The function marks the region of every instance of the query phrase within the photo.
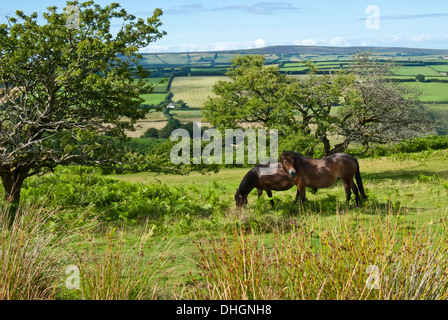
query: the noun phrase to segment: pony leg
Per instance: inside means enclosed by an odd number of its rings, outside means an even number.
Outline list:
[[[272,196],[272,191],[270,190],[266,190],[267,195],[271,198],[270,201],[272,207],[274,207],[274,202],[272,198],[273,194]]]
[[[298,202],[297,201],[300,194],[302,205],[306,200],[306,187],[303,185],[298,185],[296,196],[294,203],[294,204]]]
[[[260,198],[263,192],[263,189],[257,189],[258,194],[258,198]]]
[[[354,181],[352,181],[350,187],[351,185],[351,188],[355,196],[356,205],[359,206],[360,206],[360,198],[359,194],[358,189]]]
[[[344,187],[346,195],[346,201],[347,205],[349,204],[351,196],[351,189],[350,185],[352,184],[344,182]]]

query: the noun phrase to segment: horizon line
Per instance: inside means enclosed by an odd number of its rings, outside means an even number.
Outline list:
[[[317,48],[340,49],[362,48],[385,49],[402,49],[428,51],[446,51],[446,54],[448,54],[448,49],[422,48],[411,47],[401,46],[364,46],[360,45],[356,46],[341,46],[319,45],[295,45],[274,45],[262,47],[253,48],[235,49],[213,50],[182,51],[171,51],[149,52],[138,52],[141,54],[179,54],[202,53],[215,53],[226,52],[251,51],[256,51],[279,47],[289,47],[312,48]]]

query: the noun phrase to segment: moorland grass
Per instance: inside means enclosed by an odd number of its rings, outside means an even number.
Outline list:
[[[33,228],[20,227],[15,234],[3,226],[2,251],[2,284],[10,280],[12,293],[3,293],[5,299],[319,299],[447,299],[447,230],[448,216],[447,149],[374,158],[360,159],[361,173],[369,198],[361,207],[345,203],[344,191],[340,184],[308,194],[309,201],[302,205],[293,204],[295,190],[274,193],[275,205],[273,209],[265,195],[258,200],[256,194],[249,195],[249,205],[244,209],[236,209],[232,200],[235,190],[248,168],[224,169],[215,175],[193,175],[189,177],[158,176],[164,183],[159,192],[153,176],[146,174],[114,176],[129,182],[113,183],[96,175],[74,178],[68,169],[64,178],[59,171],[48,182],[61,193],[71,182],[75,190],[82,181],[88,184],[79,192],[69,192],[75,201],[78,193],[85,201],[98,194],[97,211],[81,214],[95,207],[64,207],[54,210],[47,223],[31,223]],[[163,213],[137,224],[124,221],[120,223],[101,222],[93,217],[101,215],[101,210],[111,211],[106,201],[123,201],[122,193],[131,199],[120,209],[142,210],[149,205]],[[24,198],[42,197],[52,201],[51,207],[58,207],[58,197],[46,197],[37,191],[46,186],[46,179],[27,183],[24,192]],[[66,289],[65,284],[67,276],[64,272],[68,263],[77,266],[80,272],[80,289]],[[26,280],[34,295],[15,289],[20,278]],[[47,206],[33,211],[35,217],[44,218]],[[28,215],[18,215],[26,226]],[[62,234],[57,230],[74,230]],[[12,274],[24,274],[13,279]],[[27,253],[32,247],[34,255]],[[62,193],[65,202],[68,194]]]

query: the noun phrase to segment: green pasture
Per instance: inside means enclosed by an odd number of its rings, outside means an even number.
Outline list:
[[[393,201],[410,210],[422,213],[430,211],[435,213],[448,205],[445,197],[448,193],[448,151],[438,151],[412,155],[407,155],[368,159],[359,159],[361,171],[365,187],[374,198],[381,202]],[[171,186],[179,185],[206,188],[218,185],[223,197],[231,200],[235,190],[250,167],[243,168],[230,168],[222,169],[217,173],[204,174],[192,173],[188,176],[164,175],[149,173],[118,175],[112,177],[129,182],[137,182],[146,184],[161,183]],[[313,202],[323,201],[329,197],[335,196],[341,204],[345,201],[344,190],[340,182],[334,186],[326,189],[320,189],[316,195],[308,193],[307,197]],[[294,200],[295,192],[294,188],[284,192],[274,192],[275,197],[285,202]],[[253,204],[257,201],[256,190],[252,190],[249,202]]]
[[[285,68],[283,67],[279,69],[281,72],[285,72],[288,73],[286,72],[302,71],[306,71],[310,68],[306,67],[287,67]]]
[[[433,65],[430,67],[439,72],[446,72],[444,73],[448,72],[448,65]]]
[[[405,292],[412,297],[416,292],[411,285],[395,287],[382,282],[383,290],[363,291],[368,275],[365,268],[369,265],[384,266],[385,275],[395,274],[395,263],[403,263],[405,276],[399,281],[410,281],[409,273],[428,267],[428,271],[439,265],[445,268],[448,215],[448,149],[359,159],[361,174],[369,199],[359,207],[345,203],[344,190],[340,182],[329,188],[321,189],[315,194],[307,193],[308,201],[303,205],[293,204],[296,188],[281,192],[273,192],[275,204],[273,209],[265,193],[259,200],[254,190],[245,209],[235,209],[234,192],[249,168],[223,168],[217,173],[208,174],[192,173],[186,176],[166,175],[150,173],[99,175],[91,168],[58,168],[55,173],[26,180],[22,199],[38,206],[42,203],[58,209],[45,210],[46,214],[58,214],[47,224],[38,223],[27,239],[29,246],[20,246],[21,250],[34,249],[32,244],[59,230],[75,239],[61,249],[71,257],[71,264],[81,265],[81,275],[88,274],[95,285],[87,290],[83,281],[81,290],[68,289],[63,285],[58,286],[49,299],[88,299],[96,297],[103,299],[129,299],[130,284],[142,291],[138,299],[309,299],[402,299]],[[439,298],[447,299],[446,279],[431,273],[425,273],[426,281],[438,281],[442,286]],[[225,288],[233,288],[229,282],[243,280],[255,284],[246,287],[248,291],[225,292]],[[22,256],[29,257],[24,264],[33,266],[41,262],[31,259],[36,255],[23,252]],[[240,258],[255,269],[253,273],[239,268]],[[430,289],[420,292],[422,299],[434,299]],[[203,289],[223,282],[227,284],[206,293]],[[306,292],[296,288],[298,279],[309,288]],[[56,282],[64,284],[67,276],[63,272]],[[98,216],[102,219],[114,219],[100,223],[92,218]],[[212,270],[205,268],[208,261],[214,261]],[[273,265],[269,256],[282,262]],[[297,280],[283,282],[278,290],[276,284],[287,279]],[[67,260],[54,260],[63,267]],[[430,259],[435,253],[438,258],[437,264]],[[361,286],[357,289],[346,291],[348,286]],[[261,275],[263,280],[252,279],[252,275]],[[391,290],[391,295],[383,296],[385,289]],[[139,224],[132,221],[131,217],[138,217]],[[20,232],[26,234],[27,229],[23,227]],[[414,249],[420,251],[410,257]],[[128,285],[126,279],[135,279]],[[151,287],[150,293],[142,289]]]
[[[146,82],[152,85],[154,90],[153,93],[166,93],[168,90],[169,80],[171,79],[167,78],[164,78],[156,77],[154,78],[148,78],[147,77]]]
[[[214,61],[216,65],[217,64],[226,64],[230,66],[231,64],[231,62],[230,62],[235,56],[235,54],[218,53],[217,56]]]
[[[302,63],[296,63],[292,62],[294,63],[284,63],[283,67],[282,68],[300,67],[306,67],[306,65]]]
[[[406,82],[405,85],[416,88],[423,94],[419,98],[420,100],[428,102],[444,103],[448,103],[448,83],[432,82]]]
[[[228,67],[204,67],[200,68],[196,67],[195,68],[191,68],[191,70],[192,74],[197,73],[213,73],[224,74],[228,71]]]
[[[430,77],[435,77],[439,76],[439,73],[432,68],[428,66],[404,66],[406,67],[402,67],[394,69],[392,71],[395,75],[404,76],[415,76],[419,74]]]
[[[149,93],[151,94],[146,94],[142,95],[142,97],[144,100],[143,104],[156,105],[160,103],[165,100],[165,98],[167,95],[167,93]]]
[[[448,134],[448,104],[436,104],[430,103],[432,104],[427,104],[426,106],[430,112],[434,117],[438,121],[442,131],[446,134]]]
[[[169,65],[185,65],[189,63],[187,54],[179,54],[173,53],[175,54],[166,53],[168,54],[157,54],[157,57],[166,64]]]

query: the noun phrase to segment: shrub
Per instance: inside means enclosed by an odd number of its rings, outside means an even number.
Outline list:
[[[158,138],[158,129],[154,128],[148,128],[141,137],[142,138]]]
[[[22,190],[22,200],[31,203],[45,203],[55,206],[59,206],[61,210],[54,218],[69,221],[75,219],[88,208],[85,218],[98,217],[101,221],[135,223],[142,222],[148,220],[153,224],[158,226],[157,233],[171,227],[186,215],[193,217],[209,217],[215,212],[224,210],[230,204],[224,201],[219,201],[220,189],[206,188],[198,192],[189,192],[185,187],[169,187],[163,184],[146,184],[127,182],[103,176],[95,172],[75,174],[67,168],[62,167],[56,169],[55,173],[47,176],[39,177],[32,177],[26,180]],[[80,224],[83,220],[78,220]]]

